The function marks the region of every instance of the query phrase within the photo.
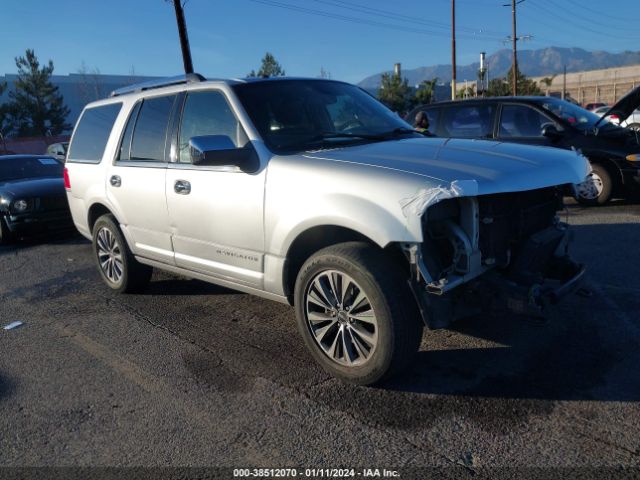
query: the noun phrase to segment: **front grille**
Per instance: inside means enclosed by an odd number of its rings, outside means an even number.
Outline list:
[[[483,262],[492,259],[499,265],[506,265],[509,260],[509,252],[533,234],[553,225],[557,212],[562,206],[562,196],[555,187],[528,191],[478,196],[479,212],[479,247],[482,253]]]
[[[66,196],[52,196],[48,197],[41,197],[39,200],[39,204],[36,208],[41,211],[63,210],[68,209],[68,202]]]

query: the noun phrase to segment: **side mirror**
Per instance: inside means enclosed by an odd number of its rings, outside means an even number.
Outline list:
[[[542,131],[541,132],[543,136],[548,138],[552,140],[556,140],[562,137],[562,132],[553,124],[547,124],[542,127]]]
[[[259,159],[257,153],[249,141],[245,147],[237,148],[231,138],[225,135],[206,135],[202,136],[191,137],[189,141],[190,154],[191,160],[194,165],[205,166],[236,166],[246,172],[255,172],[259,166]]]

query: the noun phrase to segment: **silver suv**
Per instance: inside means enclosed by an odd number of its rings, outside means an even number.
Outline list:
[[[157,268],[294,305],[300,332],[314,358],[330,373],[350,383],[372,384],[401,371],[419,347],[423,325],[440,329],[473,310],[506,306],[522,314],[539,314],[544,306],[574,288],[585,270],[568,258],[568,227],[559,220],[563,192],[585,179],[589,166],[583,157],[566,151],[480,141],[425,138],[363,90],[347,83],[317,79],[206,80],[197,74],[116,90],[111,97],[86,106],[74,130],[67,158],[65,182],[75,225],[82,234],[92,240],[94,256],[104,283],[118,292],[134,292],[144,287]]]

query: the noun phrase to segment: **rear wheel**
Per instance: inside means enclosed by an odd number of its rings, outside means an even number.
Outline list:
[[[640,131],[640,123],[632,123],[627,126],[628,129],[636,131]]]
[[[576,200],[580,203],[586,205],[603,205],[610,200],[613,187],[611,176],[607,169],[598,164],[592,164],[592,171],[589,175],[586,181],[576,186],[577,193]]]
[[[362,385],[370,385],[390,377],[403,369],[417,352],[421,340],[423,326],[413,299],[410,294],[406,279],[399,270],[380,249],[361,242],[349,242],[325,248],[314,255],[304,264],[297,278],[295,289],[295,303],[299,330],[314,359],[328,372],[346,382]]]
[[[145,288],[149,282],[152,272],[152,268],[138,262],[131,252],[113,216],[108,214],[100,217],[96,222],[93,229],[93,246],[94,254],[99,271],[104,282],[112,289],[121,293],[137,292]]]

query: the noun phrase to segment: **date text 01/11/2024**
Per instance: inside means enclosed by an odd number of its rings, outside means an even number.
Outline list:
[[[396,478],[400,477],[399,471],[375,468],[365,468],[360,471],[355,469],[319,468],[308,468],[301,470],[293,468],[265,468],[263,469],[234,469],[233,474],[234,478],[244,477],[281,478],[294,478],[298,477],[305,478],[352,478],[356,477],[373,478]]]

